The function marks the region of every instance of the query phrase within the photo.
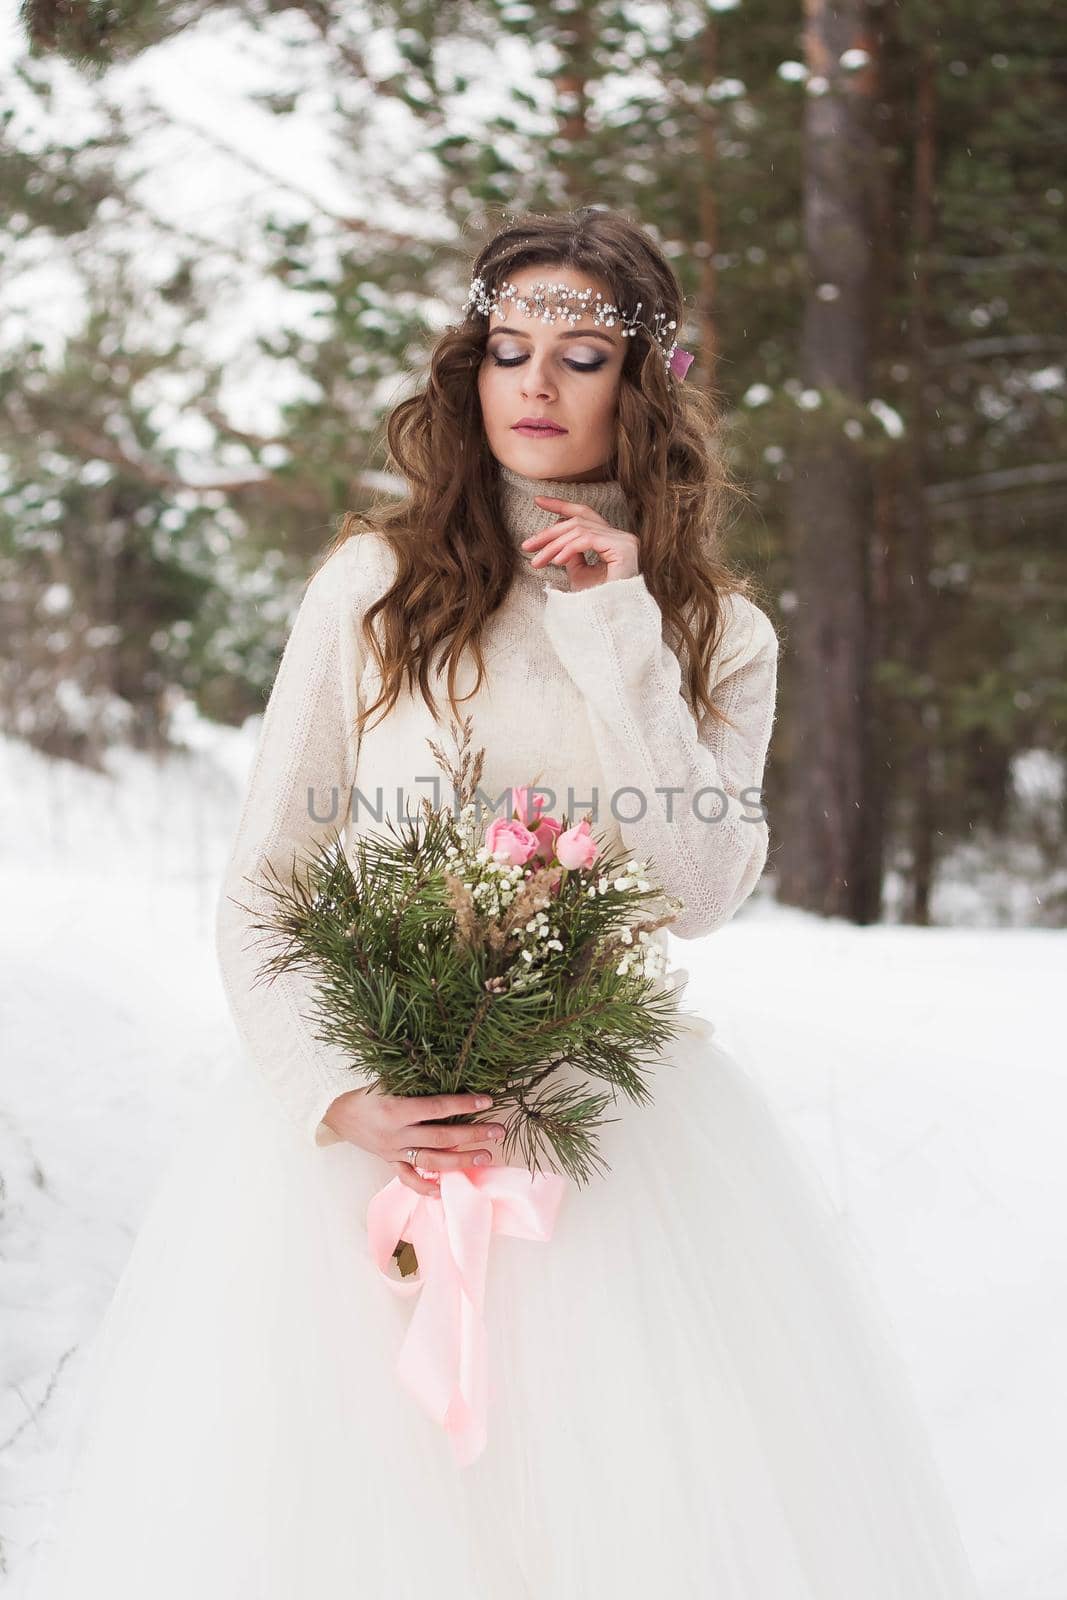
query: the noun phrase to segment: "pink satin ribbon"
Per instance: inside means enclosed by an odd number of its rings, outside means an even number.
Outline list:
[[[457,1464],[468,1465],[480,1455],[487,1443],[488,1341],[483,1311],[490,1237],[495,1233],[543,1241],[550,1239],[568,1180],[564,1176],[507,1166],[444,1170],[436,1196],[420,1195],[395,1178],[373,1196],[368,1206],[367,1223],[371,1255],[387,1283],[398,1295],[420,1295],[399,1353],[395,1371],[403,1384],[430,1415],[447,1429]],[[418,1260],[418,1272],[403,1280],[390,1275],[395,1247],[402,1238],[411,1242]]]

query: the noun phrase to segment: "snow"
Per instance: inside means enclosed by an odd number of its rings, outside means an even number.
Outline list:
[[[986,1600],[1062,1600],[1067,1591],[1067,1531],[1062,1513],[1067,1396],[1058,1361],[1067,1307],[1067,1178],[1060,1158],[1066,1099],[1058,1011],[1067,933],[1049,928],[853,926],[776,906],[763,886],[730,926],[699,942],[672,941],[673,955],[691,974],[686,1001],[715,1020],[720,1041],[759,1078],[779,1115],[803,1142],[872,1270],[896,1331]],[[214,962],[213,911],[257,728],[225,729],[200,720],[186,707],[178,724],[188,748],[160,759],[117,750],[102,774],[39,755],[15,739],[0,740],[0,866],[4,897],[0,1143],[3,1350],[0,1356],[0,1597],[13,1600],[63,1461],[59,1418],[77,1384],[81,1352],[108,1302],[169,1152],[204,1096],[235,1060],[236,1043]]]

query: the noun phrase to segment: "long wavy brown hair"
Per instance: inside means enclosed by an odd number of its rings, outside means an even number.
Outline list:
[[[439,336],[431,351],[425,388],[394,406],[385,425],[390,465],[408,484],[407,496],[346,514],[322,561],[349,539],[370,530],[388,542],[396,562],[392,585],[366,609],[361,628],[381,674],[381,692],[359,717],[360,730],[377,710],[386,716],[404,689],[419,690],[437,720],[430,676],[447,668],[447,696],[457,723],[462,720],[455,692],[462,652],[469,649],[477,666],[476,694],[486,672],[480,640],[487,621],[504,602],[522,558],[503,529],[496,462],[485,441],[477,382],[490,324],[474,307]],[[666,374],[661,346],[644,329],[628,340],[618,397],[614,446],[604,476],[617,478],[635,515],[642,576],[663,613],[668,638],[682,665],[682,688],[693,715],[728,721],[709,695],[709,667],[724,619],[721,601],[730,592],[748,595],[752,581],[730,571],[718,549],[723,519],[740,489],[728,475],[719,443],[721,414],[714,398]],[[663,254],[638,225],[616,211],[586,206],[567,214],[518,216],[482,244],[471,267],[491,292],[518,271],[531,265],[576,268],[605,283],[614,302],[626,308],[639,301],[683,329],[684,301],[679,282]]]

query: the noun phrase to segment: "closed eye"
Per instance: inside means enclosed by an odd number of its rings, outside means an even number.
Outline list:
[[[589,363],[580,362],[564,358],[564,364],[576,371],[585,372],[594,372],[601,369],[607,363],[603,361],[597,361]],[[502,367],[513,367],[526,361],[528,357],[524,355],[512,358],[501,358],[490,352],[495,365]]]

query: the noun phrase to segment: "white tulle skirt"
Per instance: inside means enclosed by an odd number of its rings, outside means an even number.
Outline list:
[[[713,1038],[711,1025],[686,1012],[686,1027],[659,1068],[652,1107],[621,1102],[600,1146],[613,1171],[565,1194],[550,1241],[492,1236],[485,1307],[489,1346],[489,1444],[473,1464],[457,1465],[444,1430],[421,1410],[393,1373],[413,1302],[392,1292],[367,1251],[366,1206],[391,1169],[347,1143],[317,1149],[290,1127],[253,1071],[242,1065],[216,1090],[184,1138],[154,1199],[92,1348],[72,1425],[74,1466],[53,1507],[25,1593],[33,1600],[508,1600],[646,1600],[650,1593],[713,1600],[975,1600],[977,1590],[881,1305],[808,1157],[779,1125],[756,1083]]]

